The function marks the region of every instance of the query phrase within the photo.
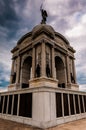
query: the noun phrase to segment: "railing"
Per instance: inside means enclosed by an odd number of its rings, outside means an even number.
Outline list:
[[[20,91],[17,92],[17,91],[12,92],[14,91],[9,91],[5,93],[1,93],[0,100],[0,113],[5,114],[15,115],[18,116],[27,117],[31,118],[32,116],[32,93],[30,92],[31,93],[27,93],[27,91],[23,93]]]
[[[85,113],[86,111],[86,95],[77,94],[65,93],[56,93],[56,116],[57,118],[60,117],[68,116],[78,114]]]

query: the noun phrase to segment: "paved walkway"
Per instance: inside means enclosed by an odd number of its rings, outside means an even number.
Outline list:
[[[86,119],[82,119],[80,120],[74,121],[69,123],[63,124],[52,128],[46,129],[44,130],[86,130]],[[40,130],[42,129],[34,128],[33,128],[30,126],[18,123],[5,120],[0,119],[0,130]]]
[[[50,129],[47,130],[86,130],[86,119],[82,119],[80,120],[74,121],[69,123],[63,124]]]

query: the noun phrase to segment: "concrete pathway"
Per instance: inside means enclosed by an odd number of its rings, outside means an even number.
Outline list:
[[[19,123],[14,122],[1,119],[0,120],[0,130],[42,130],[44,129],[34,128],[30,126]],[[82,119],[80,120],[79,120],[68,123],[56,126],[56,127],[45,129],[46,130],[86,130],[86,119]]]
[[[68,123],[57,126],[53,128],[47,129],[48,130],[86,130],[86,119],[82,119],[80,120],[79,120]]]

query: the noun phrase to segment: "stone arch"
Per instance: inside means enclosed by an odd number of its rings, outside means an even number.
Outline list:
[[[32,71],[32,57],[31,56],[27,56],[24,60],[22,64],[22,88],[30,87],[29,86],[29,80],[31,79]]]
[[[22,68],[25,61],[28,57],[32,57],[32,55],[29,51],[29,53],[23,55],[21,64],[21,68]]]
[[[65,87],[65,68],[63,60],[58,56],[55,56],[55,64],[56,74],[56,78],[58,81],[58,87],[66,88]]]
[[[65,61],[65,56],[59,52],[55,52],[55,57],[57,57],[61,58],[61,59],[63,63],[65,67],[66,66]]]

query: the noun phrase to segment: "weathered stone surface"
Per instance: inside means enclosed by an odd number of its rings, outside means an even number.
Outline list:
[[[80,120],[68,123],[57,126],[52,128],[46,129],[47,130],[86,130],[86,119],[81,119],[83,120]]]
[[[86,130],[86,119],[82,119],[82,120],[75,121],[68,123],[60,125],[47,129],[42,129],[30,126],[21,124],[20,123],[16,123],[14,122],[1,119],[0,120],[0,130]]]
[[[18,42],[15,48],[11,51],[13,54],[12,61],[13,59],[11,75],[10,84],[8,87],[9,91],[5,93],[1,93],[0,96],[1,101],[0,104],[1,105],[0,110],[0,118],[8,120],[6,121],[1,121],[1,130],[12,130],[10,129],[17,130],[34,130],[39,128],[34,128],[34,127],[38,127],[43,129],[50,128],[46,130],[55,130],[59,127],[57,125],[71,121],[84,118],[86,117],[86,93],[81,92],[77,91],[79,87],[76,82],[76,75],[74,61],[74,55],[75,51],[70,45],[70,44],[65,37],[54,30],[51,26],[43,24],[41,24],[34,27],[32,31],[24,35]],[[14,123],[11,121],[14,121],[18,123]],[[33,127],[29,127],[29,126],[33,126]],[[23,124],[18,124],[21,123]],[[56,126],[58,127],[53,127]]]
[[[50,25],[44,24],[39,24],[32,29],[32,31],[24,35],[18,42],[15,48],[11,51],[13,54],[13,60],[11,74],[11,78],[10,82],[11,84],[15,84],[16,82],[16,85],[9,85],[9,90],[11,89],[12,91],[12,87],[19,88],[25,88],[31,86],[29,87],[43,86],[43,85],[52,87],[53,86],[57,87],[73,89],[74,90],[78,90],[79,87],[76,82],[76,74],[74,62],[74,55],[75,51],[70,45],[70,44],[64,36],[54,30]],[[37,81],[35,82],[34,78],[38,78],[38,77],[48,77],[49,80],[46,81],[46,79],[41,82],[40,83],[40,79],[38,83]],[[39,72],[35,70],[37,70],[37,65],[41,66]],[[57,80],[57,83],[52,81],[54,81]],[[28,81],[30,81],[30,84],[28,84]],[[20,84],[19,87],[17,84]],[[39,76],[38,75],[37,73],[39,73]],[[52,79],[52,80],[50,79],[51,77]],[[48,68],[46,67],[49,66]],[[33,79],[33,83],[32,81]]]
[[[36,87],[40,87],[45,86],[52,87],[56,88],[55,87],[57,88],[58,84],[58,80],[57,80],[50,78],[44,77],[40,77],[42,78],[35,78],[31,80],[29,80],[29,87],[31,88]]]
[[[19,123],[13,122],[14,121],[9,121],[1,119],[0,120],[0,130],[41,130],[41,129],[30,126]]]

